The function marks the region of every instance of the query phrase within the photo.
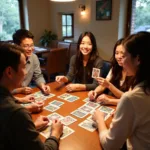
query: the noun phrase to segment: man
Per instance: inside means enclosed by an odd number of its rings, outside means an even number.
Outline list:
[[[0,46],[0,150],[53,150],[57,150],[58,148],[60,135],[62,134],[63,127],[61,123],[60,122],[56,120],[52,123],[51,135],[43,144],[41,141],[38,137],[39,135],[35,128],[35,126],[33,122],[32,121],[30,114],[26,109],[19,105],[15,103],[15,98],[11,95],[11,91],[17,88],[21,85],[25,75],[26,75],[26,59],[22,48],[15,45],[7,44],[3,44],[1,45]],[[47,117],[43,117],[41,116],[36,120],[36,124],[41,124],[42,121],[45,126],[46,126],[49,122]]]
[[[33,78],[39,88],[46,94],[49,94],[50,92],[50,87],[46,85],[45,86],[45,81],[41,72],[40,65],[38,58],[33,52],[34,50],[34,44],[33,40],[34,36],[33,35],[30,31],[23,29],[18,29],[13,35],[13,42],[18,45],[22,47],[25,50],[26,64],[25,68],[26,66],[27,73],[21,85],[22,87],[14,90],[13,93],[17,93],[30,94],[32,91],[33,90],[29,87],[28,86],[30,83]]]

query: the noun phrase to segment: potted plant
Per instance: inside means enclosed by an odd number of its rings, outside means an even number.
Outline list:
[[[51,44],[52,40],[57,40],[57,35],[51,31],[49,30],[45,30],[44,33],[40,38],[40,44],[45,47],[49,46]]]

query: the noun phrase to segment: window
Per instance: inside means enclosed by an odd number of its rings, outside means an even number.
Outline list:
[[[22,7],[21,8],[22,0],[0,0],[0,7],[1,5],[0,14],[0,40],[3,41],[12,40],[12,34],[17,30],[22,27],[23,24],[22,23],[20,20],[21,17],[22,19],[23,14],[21,13],[22,16],[20,16],[20,11]]]
[[[63,14],[62,17],[62,36],[65,38],[72,38],[74,33],[73,30],[73,14]]]
[[[129,21],[129,27],[128,32],[129,34],[136,33],[140,31],[146,31],[150,32],[150,0],[133,0],[131,1],[129,0],[130,4],[130,14],[128,19]]]

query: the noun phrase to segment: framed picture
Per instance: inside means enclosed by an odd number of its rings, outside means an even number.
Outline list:
[[[112,10],[112,0],[97,0],[96,3],[96,20],[111,20]]]

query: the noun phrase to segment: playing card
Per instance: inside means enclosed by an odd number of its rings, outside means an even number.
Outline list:
[[[51,102],[50,103],[48,103],[56,106],[60,106],[64,104],[65,103],[57,100],[55,100]]]
[[[73,102],[79,99],[80,98],[76,96],[72,96],[65,99],[65,100],[69,102]]]
[[[42,135],[46,138],[48,138],[50,136],[51,130],[51,125],[53,124],[49,124],[49,126],[45,127],[47,128],[40,132],[41,136]]]
[[[61,99],[67,99],[65,98],[71,97],[71,95],[67,93],[65,93],[63,94],[57,97]]]
[[[93,111],[93,108],[86,105],[84,105],[78,108],[78,109],[85,112],[89,113]]]
[[[80,110],[76,110],[71,113],[71,114],[79,118],[82,118],[84,117],[89,113],[85,112],[84,112]]]
[[[74,132],[76,132],[74,130],[66,126],[64,126],[63,129],[63,133],[60,139],[64,139],[65,138]]]
[[[47,116],[49,120],[52,120],[50,121],[54,120],[58,119],[56,120],[60,120],[64,117],[57,113],[53,113]]]
[[[112,113],[114,110],[115,109],[105,106],[101,106],[99,109],[100,111],[108,113]]]
[[[79,124],[79,126],[91,132],[95,131],[96,129],[93,125],[94,122],[89,120],[85,120]]]
[[[96,78],[100,76],[100,69],[97,68],[93,68],[92,73],[92,78]]]
[[[69,125],[78,120],[70,116],[67,116],[65,117],[60,121],[65,125]]]
[[[88,97],[83,100],[85,102],[90,102],[90,99]]]
[[[87,102],[85,105],[93,108],[94,109],[98,108],[100,105],[98,103],[92,102]]]
[[[45,105],[44,109],[49,111],[53,112],[59,109],[61,107],[59,107],[55,105],[50,104],[46,106]]]

